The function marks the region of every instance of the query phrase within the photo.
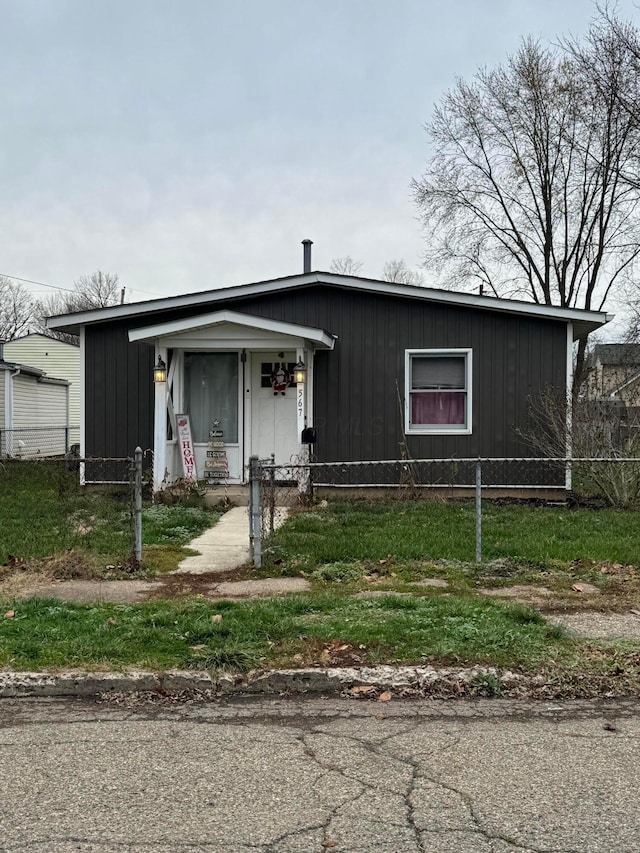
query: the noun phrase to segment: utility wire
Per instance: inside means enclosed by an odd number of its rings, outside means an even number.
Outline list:
[[[65,288],[60,286],[48,284],[43,282],[32,280],[4,273],[0,273],[0,277],[1,276],[22,282],[34,284],[50,288],[68,292],[76,292],[69,288]]]
[[[18,281],[37,285],[66,292],[74,293],[77,292],[73,289],[51,284],[19,277],[17,276],[4,273],[0,273],[1,276]],[[130,292],[133,291],[150,295],[162,298],[162,295],[157,293],[144,290],[137,287],[128,288]]]

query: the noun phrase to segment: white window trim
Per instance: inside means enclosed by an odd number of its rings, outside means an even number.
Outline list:
[[[405,431],[407,435],[468,435],[472,433],[472,379],[473,375],[472,364],[472,348],[451,348],[441,349],[405,349]],[[467,404],[466,408],[467,420],[466,427],[462,429],[449,428],[445,426],[441,428],[437,425],[426,428],[416,428],[411,425],[411,389],[410,385],[411,369],[411,357],[420,355],[445,356],[466,356],[466,384]]]

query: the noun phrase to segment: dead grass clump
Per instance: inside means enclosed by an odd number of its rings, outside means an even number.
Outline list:
[[[99,561],[97,556],[87,552],[76,549],[72,549],[62,553],[30,561],[30,568],[41,574],[53,579],[95,579],[104,575],[104,563]]]
[[[127,578],[144,574],[142,568],[133,557],[123,563],[105,566],[104,561],[97,555],[77,549],[72,549],[60,554],[37,559],[25,560],[10,556],[5,564],[0,566],[0,597],[8,598],[33,592],[49,586],[57,581],[70,580],[97,580]]]

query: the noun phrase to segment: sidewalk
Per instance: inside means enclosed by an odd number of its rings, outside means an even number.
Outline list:
[[[183,559],[177,570],[156,576],[153,580],[132,578],[126,580],[74,579],[61,581],[48,579],[21,593],[18,597],[53,598],[78,603],[105,602],[133,604],[159,598],[173,598],[199,594],[213,600],[239,600],[277,596],[309,591],[311,587],[309,580],[301,577],[280,577],[256,579],[250,576],[239,578],[228,575],[250,563],[248,511],[246,507],[236,507],[227,511],[218,522],[189,543],[187,547],[201,553]],[[285,509],[278,514],[278,523],[282,523],[289,512]]]
[[[236,568],[248,562],[250,558],[249,549],[249,523],[247,506],[229,509],[215,525],[190,542],[188,548],[201,552],[196,556],[187,557],[172,574],[201,574],[213,572],[225,572]]]

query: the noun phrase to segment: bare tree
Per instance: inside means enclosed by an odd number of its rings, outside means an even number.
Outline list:
[[[81,305],[74,310],[86,310],[90,308],[107,307],[119,304],[121,288],[117,274],[105,273],[99,270],[89,275],[82,276],[73,284],[77,295],[76,305]]]
[[[637,293],[630,293],[627,307],[628,311],[627,316],[627,323],[623,333],[623,338],[625,342],[640,342],[640,298]]]
[[[613,94],[622,108],[632,117],[636,124],[640,123],[640,43],[635,25],[618,17],[612,7],[606,3],[596,3],[597,17],[591,28],[589,40],[586,46],[574,39],[565,39],[563,45],[572,58],[582,66],[591,86],[597,89],[605,98]],[[611,74],[610,64],[611,60],[619,62],[622,56],[627,67],[626,78],[621,86],[619,76]]]
[[[27,333],[34,319],[35,307],[31,296],[22,284],[4,276],[0,276],[0,336],[3,340],[10,341]]]
[[[414,285],[421,285],[425,282],[422,274],[409,268],[403,259],[387,261],[383,267],[382,280],[391,282]],[[355,260],[350,256],[334,258],[331,262],[330,271],[339,274],[356,276],[360,275],[363,268],[363,263]]]
[[[107,273],[98,270],[90,275],[82,276],[75,281],[72,290],[53,293],[38,302],[37,307],[37,323],[40,330],[53,337],[70,342],[77,342],[76,336],[50,329],[45,325],[47,317],[112,306],[118,304],[120,300],[121,288],[117,274]]]
[[[573,41],[566,41],[566,48],[584,68],[594,87],[606,97],[610,89],[612,76],[600,57],[612,57],[616,59],[617,54],[624,54],[625,60],[631,68],[624,85],[618,85],[611,92],[636,125],[640,125],[640,43],[637,30],[632,24],[617,17],[606,3],[598,7],[599,16],[592,29],[592,41],[597,50],[585,51],[580,43]],[[615,299],[627,321],[623,336],[627,342],[640,342],[640,287],[634,275],[628,275]],[[640,185],[640,162],[637,158],[625,175],[625,179],[637,189]],[[617,53],[611,50],[611,42],[617,46]]]
[[[363,268],[363,263],[359,261],[354,260],[351,256],[347,255],[347,256],[335,258],[331,261],[330,267],[330,271],[337,274],[356,276],[360,274]]]
[[[385,281],[411,285],[421,285],[425,282],[421,273],[412,270],[408,267],[403,259],[387,261],[383,268],[382,279]]]
[[[601,15],[582,44],[549,49],[526,39],[518,52],[495,70],[480,70],[471,83],[460,80],[441,100],[427,129],[434,153],[423,176],[412,182],[414,196],[432,247],[425,256],[428,263],[442,273],[449,285],[466,287],[475,280],[494,293],[529,299],[537,303],[600,310],[615,287],[628,275],[640,249],[639,191],[633,180],[640,150],[640,131],[632,113],[623,106],[619,92],[636,90],[640,77],[633,52],[618,39],[609,19]],[[574,392],[581,382],[587,339],[579,341]],[[637,45],[637,32],[630,25],[624,31]]]

